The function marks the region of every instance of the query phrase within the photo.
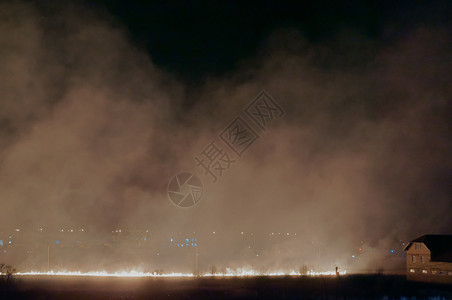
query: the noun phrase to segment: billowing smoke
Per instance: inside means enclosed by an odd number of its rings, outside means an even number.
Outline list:
[[[238,68],[223,76],[207,78],[195,88],[154,65],[148,54],[131,43],[125,30],[110,17],[75,6],[58,9],[58,14],[36,6],[19,3],[0,5],[0,172],[1,230],[3,234],[17,228],[32,230],[40,228],[57,231],[61,228],[84,228],[93,239],[101,239],[120,227],[151,229],[155,241],[163,241],[174,235],[197,234],[200,245],[200,264],[219,268],[249,266],[258,269],[289,268],[303,264],[346,267],[351,253],[359,247],[383,249],[425,233],[447,233],[451,227],[451,127],[450,76],[452,69],[450,36],[439,28],[419,27],[393,42],[381,44],[352,32],[345,32],[327,41],[311,43],[295,30],[274,31],[254,59],[241,62]],[[237,161],[214,183],[196,164],[195,158],[262,90],[266,90],[284,109],[285,115],[272,121],[266,131],[256,129],[260,137],[241,157],[233,156]],[[166,192],[168,181],[182,171],[196,172],[204,183],[204,196],[198,205],[189,209],[176,208],[168,199]],[[102,268],[123,268],[132,261],[129,255],[113,262],[104,260]],[[156,246],[146,261],[134,260],[133,264],[157,265]],[[91,250],[92,257],[78,257],[87,264],[102,261],[104,257]],[[166,266],[176,271],[181,266]]]

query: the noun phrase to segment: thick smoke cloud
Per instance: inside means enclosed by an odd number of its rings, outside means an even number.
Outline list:
[[[253,60],[243,61],[237,69],[224,76],[207,78],[196,90],[155,66],[148,55],[130,43],[124,30],[107,16],[100,16],[75,6],[50,14],[40,8],[18,2],[0,5],[0,195],[2,210],[1,227],[6,228],[86,228],[94,232],[107,232],[119,228],[149,228],[164,237],[173,233],[198,231],[207,248],[216,250],[204,254],[206,265],[230,266],[257,265],[263,268],[287,268],[303,263],[347,264],[344,257],[364,241],[366,246],[375,247],[413,238],[424,233],[447,233],[451,227],[451,171],[450,107],[451,42],[448,34],[440,28],[419,27],[392,43],[380,44],[352,32],[346,32],[328,41],[314,44],[295,31],[278,31],[269,36],[266,44]],[[166,189],[169,179],[178,172],[196,170],[194,158],[264,88],[285,108],[285,117],[275,121],[254,145],[214,184],[201,175],[206,189],[200,205],[188,210],[177,209],[167,198]],[[242,232],[255,234],[254,240],[262,249],[260,261],[243,261]],[[270,245],[267,238],[271,232],[297,234],[297,238]],[[221,246],[209,235],[213,230],[222,235]]]

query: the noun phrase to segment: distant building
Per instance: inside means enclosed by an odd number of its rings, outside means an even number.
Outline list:
[[[172,236],[170,239],[170,247],[186,248],[189,247],[197,247],[198,239],[195,237],[191,236],[187,236],[182,238],[180,237],[173,238]]]
[[[407,279],[412,280],[429,282],[452,283],[452,235],[424,235],[410,242],[404,249],[406,255]]]
[[[118,229],[112,231],[112,242],[119,244],[122,244],[130,246],[137,246],[139,247],[148,245],[151,239],[152,234],[149,230],[133,229]]]

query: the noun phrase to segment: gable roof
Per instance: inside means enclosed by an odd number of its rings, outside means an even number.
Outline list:
[[[408,250],[413,243],[423,243],[430,250],[431,254],[431,261],[438,262],[452,262],[452,235],[424,235],[411,241],[404,250]]]

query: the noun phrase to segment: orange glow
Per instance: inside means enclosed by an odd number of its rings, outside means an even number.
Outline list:
[[[104,271],[83,272],[63,271],[36,272],[36,271],[16,273],[17,275],[24,276],[73,276],[90,277],[94,276],[99,277],[197,277],[196,275],[189,273],[179,273],[157,274],[132,270],[132,271],[111,272],[111,273]],[[235,270],[227,269],[226,273],[214,273],[216,274],[206,273],[199,275],[199,277],[243,277],[266,276],[301,276],[298,272],[293,271],[289,272],[273,272],[263,273],[248,269],[239,269]],[[308,271],[306,276],[334,276],[336,275],[335,271],[318,272]],[[345,275],[347,271],[340,271],[339,275]]]

